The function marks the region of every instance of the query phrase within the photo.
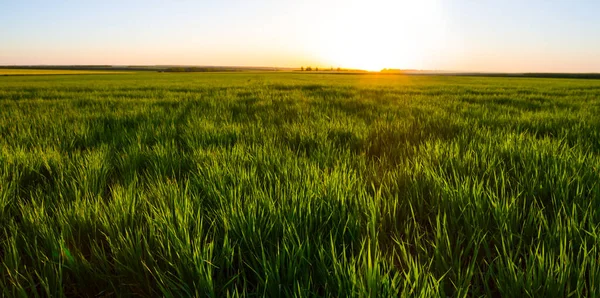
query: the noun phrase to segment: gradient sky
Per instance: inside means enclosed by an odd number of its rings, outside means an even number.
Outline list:
[[[44,0],[0,0],[0,65],[35,65],[40,64],[187,65],[264,66],[294,67],[307,66],[362,68],[372,70],[395,68],[517,72],[600,72],[600,1],[596,0],[514,0],[420,0],[416,1],[396,0],[207,0],[203,1],[181,0]]]

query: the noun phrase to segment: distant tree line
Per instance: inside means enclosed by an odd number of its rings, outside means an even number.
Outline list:
[[[241,71],[243,70],[235,68],[215,67],[172,67],[165,69],[164,72],[226,72]]]
[[[299,69],[302,71],[319,71],[319,69],[320,68],[316,67],[314,69],[310,66],[305,67],[303,66]],[[335,70],[337,71],[341,71],[343,70],[339,67],[336,69]],[[329,70],[330,71],[334,71],[334,69],[332,66]],[[327,69],[326,70],[327,72]]]

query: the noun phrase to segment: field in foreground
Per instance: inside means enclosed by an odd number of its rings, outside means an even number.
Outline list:
[[[236,74],[160,74],[0,77],[0,296],[264,296],[459,296],[553,297],[600,296],[600,81],[581,80],[240,73]]]

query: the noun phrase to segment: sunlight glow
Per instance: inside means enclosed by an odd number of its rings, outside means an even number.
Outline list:
[[[384,68],[422,68],[427,66],[426,60],[429,55],[440,49],[443,40],[443,20],[440,13],[441,9],[437,0],[422,0],[418,1],[400,0],[383,0],[363,1],[356,0],[345,2],[337,13],[340,16],[325,25],[315,52],[319,54],[322,61],[327,61],[333,66],[378,71]]]

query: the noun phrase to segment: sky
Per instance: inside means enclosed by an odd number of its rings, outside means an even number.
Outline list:
[[[306,66],[356,68],[371,70],[386,68],[495,72],[600,72],[600,0],[417,0],[197,0],[0,0],[0,65],[190,65],[295,67]]]

